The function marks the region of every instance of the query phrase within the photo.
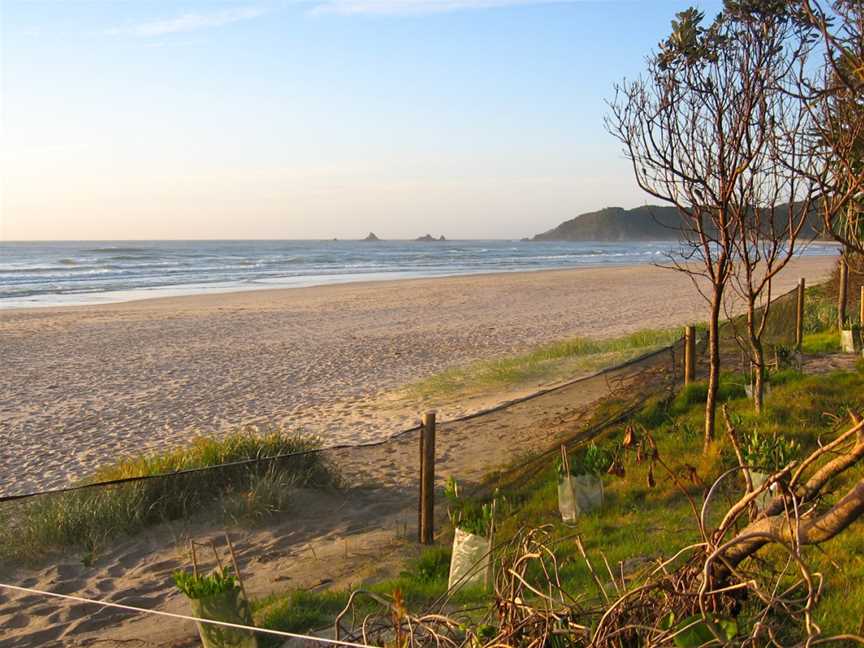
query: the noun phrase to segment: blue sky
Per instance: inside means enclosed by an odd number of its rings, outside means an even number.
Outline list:
[[[455,238],[509,238],[535,234],[579,213],[612,205],[629,207],[645,203],[615,142],[601,124],[614,81],[641,71],[645,56],[668,31],[671,17],[691,3],[668,0],[324,0],[241,3],[191,2],[0,2],[0,52],[2,68],[0,239],[241,238],[358,237],[371,230],[387,238],[413,237],[428,232]],[[700,3],[709,15],[720,2]]]

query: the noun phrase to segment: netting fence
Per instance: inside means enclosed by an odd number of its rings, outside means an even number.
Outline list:
[[[53,553],[49,568],[31,569],[13,555],[29,547],[7,547],[1,570],[5,582],[122,603],[139,604],[171,612],[188,612],[187,604],[173,586],[172,572],[187,565],[183,550],[190,538],[202,543],[219,542],[226,527],[231,533],[249,594],[256,598],[274,591],[362,581],[387,562],[398,546],[414,542],[417,538],[421,425],[417,425],[374,443],[316,448],[274,457],[255,457],[219,466],[168,474],[80,485],[45,493],[0,497],[0,521],[6,540],[17,537],[24,544],[41,534],[67,546],[64,553]],[[683,379],[684,339],[618,365],[469,416],[437,423],[435,473],[439,521],[445,516],[440,492],[448,478],[456,478],[468,493],[482,493],[486,477],[495,471],[540,469],[562,444],[577,446],[638,410],[649,399],[673,395]],[[84,603],[54,601],[0,590],[0,627],[5,627],[9,646],[26,646],[107,632],[130,615],[120,610],[76,612]],[[764,337],[767,359],[786,357],[795,344],[797,292],[793,290],[771,301]],[[747,318],[738,315],[721,326],[722,363],[726,370],[747,371],[748,363],[741,347]],[[265,489],[278,490],[278,511],[264,510],[248,525],[230,511],[248,512]],[[48,622],[16,631],[10,623],[22,615],[43,615]],[[701,331],[697,344],[697,376],[705,374],[705,334]],[[371,563],[372,573],[357,568]]]

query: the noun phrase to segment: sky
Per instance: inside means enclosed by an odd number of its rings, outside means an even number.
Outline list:
[[[452,238],[514,238],[533,235],[579,214],[609,206],[633,207],[650,201],[638,189],[618,143],[604,129],[603,120],[615,81],[640,74],[647,55],[667,33],[674,14],[693,3],[712,15],[721,0],[264,0],[260,2],[82,1],[0,1],[0,240],[247,239],[355,238],[372,231],[384,238],[413,238],[427,232]]]

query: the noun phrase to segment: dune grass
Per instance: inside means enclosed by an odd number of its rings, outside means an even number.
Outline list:
[[[0,509],[0,557],[33,557],[55,548],[76,547],[88,552],[94,551],[111,539],[161,522],[194,516],[205,511],[212,513],[214,504],[222,504],[222,512],[234,521],[255,520],[286,507],[291,486],[327,487],[338,483],[333,469],[316,453],[275,461],[265,461],[180,475],[170,475],[176,472],[311,450],[320,446],[316,439],[287,434],[278,430],[261,431],[253,428],[234,431],[220,437],[197,437],[189,445],[163,452],[127,458],[99,469],[78,483],[84,484],[136,477],[163,475],[169,476],[37,497],[6,505]]]
[[[599,340],[587,338],[575,338],[543,345],[523,354],[496,359],[479,361],[463,367],[451,368],[409,386],[407,390],[411,397],[425,399],[443,398],[458,395],[474,395],[479,392],[522,386],[532,386],[538,383],[550,384],[612,366],[672,343],[681,336],[681,328],[658,330],[643,330],[622,337]]]

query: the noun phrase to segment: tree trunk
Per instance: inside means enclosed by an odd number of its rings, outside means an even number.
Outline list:
[[[757,415],[762,413],[763,409],[764,395],[764,379],[765,375],[764,370],[764,353],[761,347],[761,343],[758,343],[758,349],[755,345],[753,349],[754,359],[753,390],[754,410]]]
[[[764,395],[764,378],[765,374],[764,365],[764,351],[761,340],[756,333],[758,325],[755,320],[756,314],[756,308],[755,301],[751,299],[748,305],[748,334],[750,349],[752,378],[751,382],[755,413],[762,414]]]
[[[719,385],[720,358],[719,349],[719,321],[722,302],[722,294],[723,286],[715,286],[711,304],[711,312],[708,324],[708,357],[709,361],[708,372],[708,381],[706,401],[704,435],[704,448],[706,452],[713,441],[715,433],[715,423],[717,399],[717,393]]]
[[[847,310],[848,266],[845,255],[840,257],[839,272],[838,303],[838,326],[840,330],[846,328]]]

